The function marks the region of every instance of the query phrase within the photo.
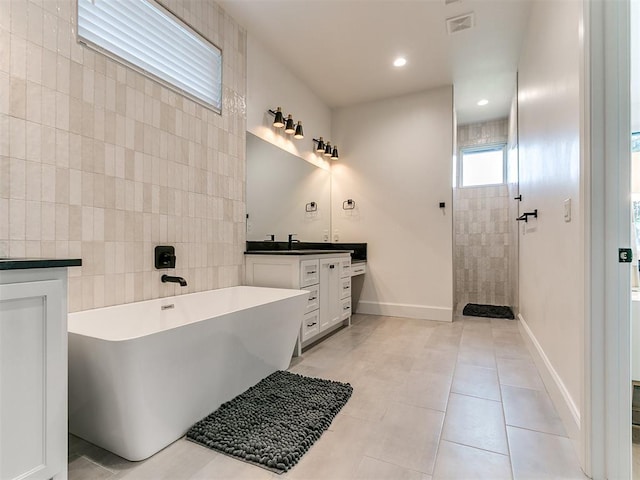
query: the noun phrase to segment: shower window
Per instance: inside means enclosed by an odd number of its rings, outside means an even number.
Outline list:
[[[498,144],[498,145],[466,147],[461,149],[460,162],[460,170],[459,186],[466,187],[497,185],[505,183],[505,158],[506,144]]]

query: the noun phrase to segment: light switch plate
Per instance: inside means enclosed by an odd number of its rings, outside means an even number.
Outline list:
[[[571,220],[571,198],[564,200],[564,221],[566,222],[570,222]]]

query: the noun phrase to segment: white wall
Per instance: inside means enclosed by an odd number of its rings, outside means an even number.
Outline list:
[[[520,206],[521,212],[538,209],[539,219],[520,224],[519,302],[521,317],[532,340],[537,346],[543,372],[552,383],[547,386],[561,414],[568,412],[563,418],[571,435],[578,428],[583,386],[584,274],[584,231],[582,215],[580,152],[580,109],[579,62],[582,54],[579,35],[582,2],[533,2],[528,33],[525,40],[519,66],[519,156],[520,190],[523,200]],[[563,217],[563,201],[570,198],[572,203],[572,219],[568,224]]]
[[[330,136],[331,124],[331,110],[323,101],[292,73],[257,40],[248,33],[247,50],[247,131],[289,152],[324,168],[330,168],[329,163],[315,153],[313,139],[322,136],[326,139]],[[302,120],[305,138],[297,140],[283,133],[282,129],[276,129],[272,127],[274,117],[268,113],[269,108],[275,110],[278,106],[282,107],[284,115],[292,114],[295,121]]]
[[[381,314],[451,321],[453,297],[452,264],[452,180],[453,128],[452,87],[448,86],[420,93],[339,109],[333,115],[333,134],[341,149],[341,159],[332,166],[332,228],[342,242],[368,242],[368,268],[358,309],[360,313]],[[342,210],[342,202],[350,198],[356,201],[356,209],[348,211]],[[446,202],[446,209],[440,210],[438,202]]]

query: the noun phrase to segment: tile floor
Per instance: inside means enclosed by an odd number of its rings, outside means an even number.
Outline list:
[[[515,321],[459,317],[452,324],[390,317],[354,315],[352,327],[342,330],[293,361],[290,370],[297,373],[348,382],[354,386],[353,396],[320,439],[293,469],[281,476],[217,453],[181,439],[144,462],[129,462],[71,435],[69,448],[69,480],[128,479],[177,480],[181,479],[320,480],[360,479],[364,480],[509,479],[584,479],[574,451],[530,357]]]

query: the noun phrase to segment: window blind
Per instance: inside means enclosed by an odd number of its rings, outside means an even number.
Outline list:
[[[167,86],[196,100],[220,113],[222,100],[222,51],[192,30],[155,2],[147,0],[78,0],[78,37],[81,42],[131,66],[160,81]]]

